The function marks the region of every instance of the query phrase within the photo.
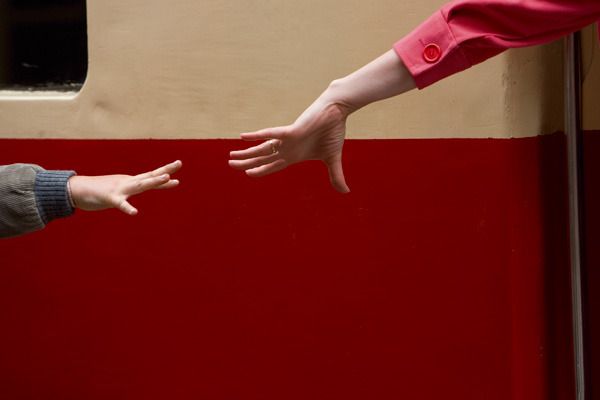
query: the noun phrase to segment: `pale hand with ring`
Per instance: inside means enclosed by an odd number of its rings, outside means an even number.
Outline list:
[[[346,131],[346,120],[351,113],[373,102],[397,95],[415,88],[414,80],[404,65],[393,51],[389,51],[380,57],[347,77],[332,82],[324,93],[291,125],[269,128],[254,132],[241,134],[241,138],[248,141],[266,141],[244,150],[230,152],[229,164],[232,168],[245,171],[249,177],[261,177],[280,171],[293,164],[308,160],[321,160],[328,169],[331,184],[338,192],[346,193],[350,191],[345,179],[342,164],[342,152]]]

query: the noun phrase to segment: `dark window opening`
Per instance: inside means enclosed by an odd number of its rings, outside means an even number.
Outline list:
[[[85,0],[0,0],[0,90],[80,90],[87,73],[87,32]]]

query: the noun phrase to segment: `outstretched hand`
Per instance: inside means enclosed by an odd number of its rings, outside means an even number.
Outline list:
[[[345,180],[342,165],[342,151],[346,130],[346,120],[351,113],[371,103],[401,94],[416,87],[415,83],[410,72],[392,49],[365,66],[344,78],[333,81],[325,91],[292,125],[267,129],[240,135],[245,140],[266,141],[245,150],[231,152],[229,164],[233,168],[246,171],[247,175],[254,177],[264,176],[281,170],[292,164],[307,160],[321,160],[327,166],[331,183],[336,190],[343,193],[350,192]]]
[[[111,208],[116,208],[129,215],[136,215],[139,211],[128,202],[128,197],[153,189],[169,189],[179,185],[179,180],[171,179],[170,175],[178,171],[182,165],[181,161],[176,161],[152,171],[133,176],[125,175],[83,176],[72,176],[68,182],[71,194],[71,198],[75,207],[87,211],[93,211]]]
[[[338,192],[345,193],[350,191],[345,181],[342,164],[342,152],[346,130],[346,120],[350,112],[350,108],[342,104],[329,102],[320,98],[311,105],[292,125],[279,127],[269,128],[254,132],[241,134],[241,139],[249,141],[265,141],[262,143],[244,150],[231,152],[229,164],[232,168],[245,171],[249,177],[262,177],[280,171],[293,164],[308,160],[321,160],[327,167],[331,184]]]

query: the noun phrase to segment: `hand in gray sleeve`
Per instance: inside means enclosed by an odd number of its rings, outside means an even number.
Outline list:
[[[180,181],[176,179],[171,179],[171,175],[183,166],[179,160],[153,170],[132,176],[123,174],[94,176],[75,176],[75,171],[48,171],[36,165],[28,164],[14,164],[0,167],[0,238],[20,235],[44,228],[51,220],[72,215],[75,207],[87,211],[93,211],[116,208],[131,216],[138,215],[138,210],[129,203],[128,198],[153,189],[168,189],[176,187]]]
[[[67,184],[69,178],[74,175],[75,171],[48,171],[36,165],[28,164],[13,164],[5,166],[0,166],[0,237],[7,237],[19,235],[42,229],[53,219],[70,216],[74,210],[71,204]]]

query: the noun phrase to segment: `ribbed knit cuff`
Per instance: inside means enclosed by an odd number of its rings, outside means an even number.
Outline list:
[[[68,179],[76,173],[73,171],[39,171],[36,176],[34,189],[38,211],[43,222],[46,224],[54,219],[70,216],[74,212],[68,191],[67,184]]]

